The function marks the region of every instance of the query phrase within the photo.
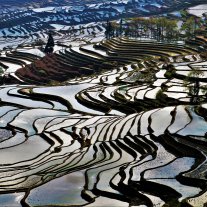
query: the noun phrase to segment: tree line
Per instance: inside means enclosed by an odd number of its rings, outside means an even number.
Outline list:
[[[192,16],[184,16],[183,13],[180,20],[176,19],[172,19],[165,17],[155,17],[145,18],[139,17],[127,19],[123,21],[122,18],[119,22],[111,21],[107,21],[105,35],[108,40],[114,37],[126,36],[129,37],[144,37],[156,39],[161,40],[176,40],[182,37],[186,38],[190,38],[194,35],[204,26],[205,26],[206,22],[205,18],[201,18]],[[179,25],[179,20],[180,22],[181,25]]]

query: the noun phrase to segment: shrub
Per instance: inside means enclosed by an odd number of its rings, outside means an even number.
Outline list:
[[[131,68],[135,70],[136,68],[137,70],[137,66],[135,64],[131,64]]]
[[[165,74],[165,77],[169,79],[172,78],[173,78],[174,72],[175,74],[175,69],[168,69]]]
[[[156,97],[156,99],[161,102],[165,102],[167,98],[167,95],[163,93],[162,89],[161,89],[157,92]]]
[[[129,69],[125,66],[124,65],[123,70],[127,71]]]
[[[4,69],[0,66],[0,75],[4,73]]]
[[[41,75],[47,75],[47,72],[46,71],[41,69],[42,70],[38,70],[38,73]]]

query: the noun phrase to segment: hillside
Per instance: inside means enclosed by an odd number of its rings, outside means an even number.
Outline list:
[[[19,80],[21,85],[2,85],[0,90],[1,104],[1,157],[0,182],[5,184],[0,187],[0,201],[4,204],[16,205],[21,202],[22,206],[141,206],[168,206],[173,207],[181,205],[195,207],[206,205],[206,137],[207,127],[206,118],[207,114],[206,95],[201,89],[198,96],[199,103],[192,100],[192,94],[186,90],[185,82],[188,75],[192,70],[202,71],[204,75],[192,77],[188,84],[194,84],[195,77],[200,83],[201,87],[206,85],[206,54],[199,52],[198,47],[203,44],[207,49],[207,40],[203,37],[198,37],[187,44],[176,44],[151,41],[139,41],[135,39],[123,38],[116,38],[102,41],[98,44],[79,47],[73,47],[39,58],[29,53],[13,52],[6,61],[19,63],[29,60],[34,63],[16,71],[12,76]],[[21,199],[17,201],[16,196]]]
[[[73,5],[64,1],[24,1],[6,1],[0,15],[0,207],[152,207],[207,207],[207,30],[206,5],[188,9],[184,8],[199,1],[166,1],[162,0],[148,1],[116,1],[110,2],[96,1],[84,2],[78,1]]]

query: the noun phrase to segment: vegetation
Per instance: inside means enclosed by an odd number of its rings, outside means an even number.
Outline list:
[[[109,39],[113,37],[118,37],[124,35],[124,36],[133,37],[138,37],[145,36],[151,38],[155,38],[161,40],[167,38],[171,40],[177,38],[178,36],[177,20],[172,20],[164,17],[154,18],[143,18],[139,17],[137,18],[132,18],[128,20],[125,20],[124,24],[122,18],[119,23],[115,22],[107,22],[106,31],[106,38]]]
[[[4,72],[4,69],[0,66],[0,74],[1,76]]]
[[[165,74],[165,77],[169,79],[172,78],[175,72],[175,69],[173,65],[169,64],[164,68],[167,70]]]
[[[193,16],[190,15],[186,12],[188,11],[182,11],[181,14],[181,21],[183,22],[181,26],[181,31],[186,38],[191,38],[197,34],[201,33],[200,32],[200,31],[205,30],[207,21],[206,16],[207,15],[203,15],[203,17]]]
[[[107,39],[115,37],[119,37],[123,35],[129,37],[146,37],[161,40],[166,40],[171,41],[183,37],[187,38],[191,38],[201,31],[203,29],[205,29],[207,19],[193,16],[190,16],[187,12],[183,11],[181,13],[182,16],[181,19],[170,18],[164,17],[151,17],[149,18],[137,17],[126,19],[122,19],[118,22],[112,21],[113,22],[107,21],[106,32],[105,34]],[[181,28],[178,28],[178,20],[182,22]]]
[[[160,89],[157,93],[156,95],[156,99],[161,102],[165,102],[167,99],[167,95],[163,93],[162,89]]]
[[[3,76],[4,70],[0,65],[0,84],[3,84],[4,82],[4,77]]]
[[[46,71],[41,69],[37,71],[39,72],[38,73],[41,75],[47,75]]]
[[[184,85],[184,86],[188,92],[188,93],[191,98],[191,102],[192,104],[196,104],[200,103],[201,99],[199,96],[199,92],[202,91],[204,94],[207,90],[206,86],[201,86],[200,83],[200,77],[204,76],[204,72],[198,69],[192,68],[191,72],[189,72],[188,76],[186,78],[183,83]]]
[[[49,33],[48,41],[45,47],[44,51],[47,55],[48,54],[52,53],[54,49],[54,44],[55,46],[53,37],[51,33]]]

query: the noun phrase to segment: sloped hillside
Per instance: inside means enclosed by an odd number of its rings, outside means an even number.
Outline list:
[[[207,81],[206,76],[206,53],[198,50],[199,45],[206,45],[205,37],[200,37],[185,44],[178,44],[162,43],[124,38],[119,38],[103,41],[98,44],[79,47],[72,47],[41,58],[19,52],[11,53],[7,61],[19,61],[23,58],[28,59],[33,63],[25,66],[15,72],[12,78],[16,78],[20,85],[2,85],[0,92],[1,102],[0,109],[0,165],[0,201],[2,205],[43,206],[166,206],[174,207],[181,206],[201,207],[207,205],[206,181],[207,177],[206,170],[207,157],[206,138],[207,127],[206,118],[207,114],[206,97],[205,86]],[[194,84],[194,80],[199,81],[201,87],[197,97],[193,97],[187,86]],[[203,75],[186,79],[192,70],[201,71]],[[195,103],[193,98],[197,98]]]

